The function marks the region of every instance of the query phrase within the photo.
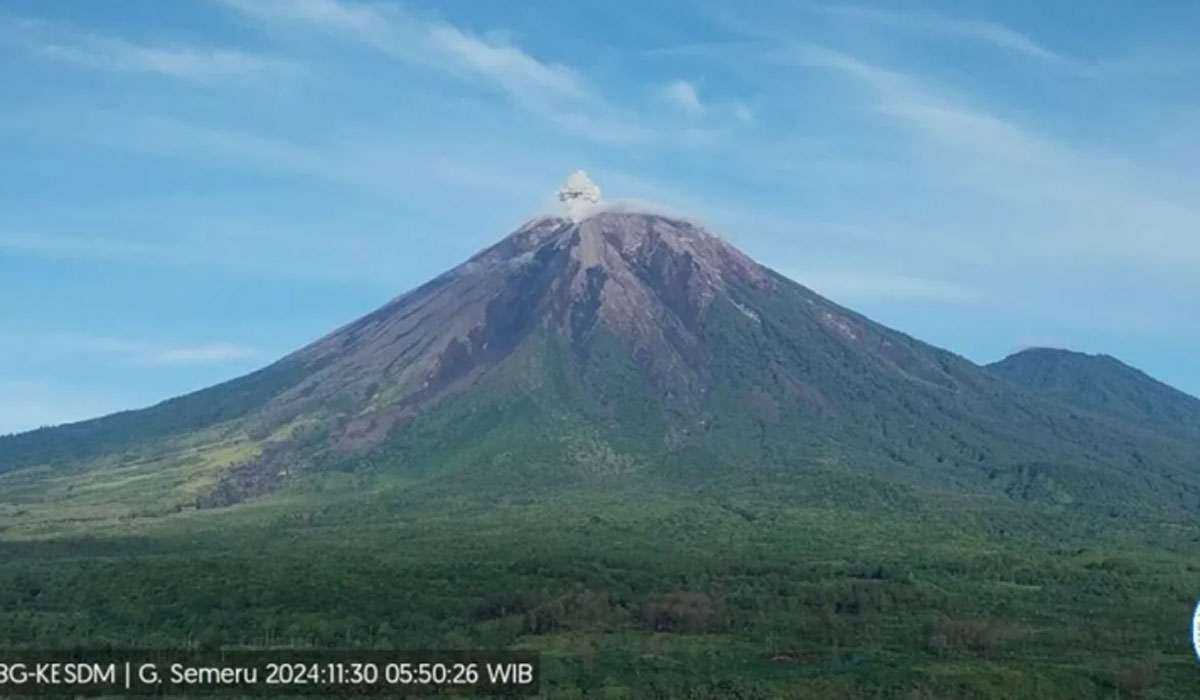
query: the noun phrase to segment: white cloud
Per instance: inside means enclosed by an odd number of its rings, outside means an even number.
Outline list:
[[[0,381],[0,435],[4,435],[81,420],[129,408],[133,403],[106,391],[103,395],[93,395],[70,390],[65,391],[37,383],[26,381]]]
[[[705,107],[700,98],[696,87],[693,83],[681,79],[677,79],[662,85],[660,89],[663,96],[677,108],[689,116],[696,117],[704,113]]]
[[[736,101],[731,106],[731,113],[736,120],[744,124],[751,124],[757,121],[757,114],[753,108],[741,101]]]
[[[1027,35],[998,23],[979,20],[954,18],[925,13],[907,13],[881,9],[849,6],[831,6],[823,9],[828,13],[856,22],[873,24],[884,28],[926,36],[934,34],[980,43],[1017,55],[1040,61],[1044,64],[1088,79],[1163,77],[1200,71],[1200,57],[1187,48],[1155,46],[1122,56],[1085,61],[1051,50]]]
[[[189,80],[208,80],[273,72],[289,69],[291,65],[280,59],[231,49],[183,45],[155,45],[136,43],[119,38],[77,31],[70,28],[38,21],[16,20],[2,22],[9,30],[9,40],[39,56],[97,70],[120,72],[153,74]]]
[[[647,200],[630,198],[622,198],[602,201],[587,212],[589,216],[607,213],[631,213],[655,215],[687,221],[699,226],[703,226],[694,213],[690,213],[671,206]]]
[[[379,53],[401,62],[488,85],[505,96],[510,103],[574,135],[605,146],[708,147],[721,133],[679,129],[675,123],[667,124],[646,105],[611,100],[572,66],[540,57],[514,42],[511,33],[498,28],[477,33],[441,20],[418,14],[397,3],[369,2],[347,2],[343,0],[218,0],[223,5],[259,23],[270,31],[297,31],[327,35],[354,47]],[[712,111],[701,99],[696,86],[688,81],[678,80],[657,87],[658,96],[694,118]],[[753,110],[741,103],[721,107],[720,114],[730,121],[748,123],[754,120]]]
[[[0,335],[0,350],[13,356],[42,359],[49,356],[66,357],[110,358],[122,363],[148,367],[222,364],[249,360],[262,356],[257,350],[243,345],[222,341],[187,343],[159,340],[132,339],[67,331],[39,333],[18,333],[10,331]]]
[[[908,130],[920,147],[913,150],[911,167],[974,188],[978,195],[998,204],[1003,202],[1014,212],[1011,220],[992,241],[974,240],[977,246],[998,245],[1009,260],[1014,255],[1053,257],[1074,265],[1100,264],[1133,267],[1157,273],[1192,274],[1200,262],[1200,240],[1190,233],[1200,229],[1200,208],[1186,198],[1175,196],[1159,181],[1161,176],[1130,161],[1095,150],[1082,149],[1049,137],[905,73],[880,67],[839,52],[805,43],[791,42],[789,56],[800,65],[813,66],[845,76],[868,90],[875,113]]]
[[[78,45],[44,44],[38,49],[41,54],[92,68],[116,71],[152,73],[180,78],[203,80],[230,76],[245,75],[280,69],[284,65],[279,61],[235,50],[143,46],[117,39],[93,37]]]
[[[75,112],[67,114],[42,114],[38,119],[12,122],[28,136],[56,143],[79,143],[126,152],[207,161],[227,162],[242,171],[300,176],[393,198],[409,189],[413,180],[499,189],[517,197],[529,191],[520,187],[528,182],[509,174],[499,183],[492,173],[481,171],[479,162],[490,157],[497,169],[510,170],[512,151],[498,147],[495,154],[475,149],[463,154],[445,147],[445,141],[417,142],[388,130],[368,129],[366,123],[344,134],[321,133],[304,139],[145,114],[116,116],[102,112]],[[0,230],[0,248],[45,248],[51,245],[43,237],[11,230]],[[69,236],[68,245],[104,253],[104,245],[85,236]],[[419,169],[412,168],[414,162],[422,163]]]
[[[959,303],[969,303],[978,300],[978,293],[957,283],[899,273],[842,266],[800,267],[789,272],[789,277],[821,294],[839,302],[853,303],[889,301]]]
[[[154,248],[127,241],[104,239],[93,236],[70,236],[30,234],[22,232],[0,231],[0,250],[25,253],[50,258],[73,259],[86,259],[119,262],[138,258],[153,257]]]
[[[348,222],[354,218],[320,211],[315,218],[296,212],[313,210],[304,206],[269,211],[250,199],[215,196],[204,190],[162,198],[125,197],[120,203],[90,203],[88,215],[71,215],[67,224],[34,218],[0,227],[0,250],[33,257],[187,268],[205,274],[218,269],[263,276],[387,288],[403,283],[388,255],[406,255],[404,245],[416,238],[438,250],[448,265],[472,252],[433,234],[415,230],[394,212],[444,216],[449,213],[433,195],[450,190],[471,192],[492,204],[479,214],[458,213],[463,226],[485,236],[516,224],[539,192],[546,191],[579,161],[504,141],[466,135],[449,147],[444,137],[413,140],[410,134],[361,127],[341,133],[323,133],[300,139],[160,117],[82,112],[62,115],[46,114],[16,124],[24,137],[62,147],[96,149],[101,153],[150,155],[184,168],[196,163],[257,177],[288,178],[304,191],[331,197],[360,196],[385,202],[391,216],[385,218],[368,209],[369,224]],[[109,223],[93,229],[79,223],[89,216]],[[522,167],[513,171],[513,159],[520,159]],[[195,214],[180,218],[181,209]]]
[[[372,4],[351,4],[330,0],[218,0],[223,4],[246,15],[271,24],[290,23],[315,28],[323,32],[350,35],[381,48],[391,48],[394,38],[394,21],[385,14],[386,7]]]
[[[242,345],[226,342],[207,342],[184,344],[160,341],[135,340],[75,334],[68,334],[60,337],[67,340],[81,352],[115,357],[123,361],[147,366],[192,365],[221,364],[252,359],[260,354],[253,349]]]
[[[862,22],[868,22],[900,29],[926,33],[938,33],[981,42],[1000,49],[1047,61],[1067,63],[1065,59],[1058,54],[1047,49],[1026,35],[999,24],[985,21],[949,18],[932,15],[910,14],[879,9],[844,6],[833,6],[825,8],[827,12]]]
[[[471,35],[445,23],[439,23],[428,27],[428,37],[437,48],[457,63],[473,72],[488,78],[520,97],[526,98],[549,95],[570,99],[582,99],[587,97],[587,92],[575,72],[562,65],[541,62],[519,48],[508,44],[499,44]]]
[[[231,343],[219,342],[187,346],[171,346],[148,349],[142,353],[141,359],[148,364],[157,365],[184,365],[224,363],[251,359],[259,355],[256,351],[247,347]]]
[[[423,19],[395,4],[342,2],[329,0],[219,0],[227,6],[274,29],[296,29],[321,32],[366,49],[379,52],[394,59],[461,77],[482,79],[499,90],[516,106],[538,115],[572,133],[603,144],[620,144],[646,141],[650,136],[634,116],[623,112],[603,98],[571,67],[538,58],[511,42],[504,31],[492,31],[480,36],[442,21]]]

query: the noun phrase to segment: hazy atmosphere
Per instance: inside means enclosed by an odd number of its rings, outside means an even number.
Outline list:
[[[1200,3],[937,1],[928,2],[335,0],[7,0],[0,16],[0,696],[127,697],[522,697],[576,700],[1196,700],[1200,628]]]
[[[982,363],[1035,344],[1109,353],[1193,394],[1200,393],[1200,203],[1199,4],[1088,3],[956,2],[903,11],[892,4],[758,3],[736,9],[717,3],[531,2],[525,3],[218,0],[163,5],[159,0],[87,2],[8,1],[0,11],[0,145],[6,153],[0,169],[0,433],[149,404],[254,369],[461,261],[542,209],[566,173],[585,167],[608,196],[645,199],[688,213],[764,263],[840,303]]]

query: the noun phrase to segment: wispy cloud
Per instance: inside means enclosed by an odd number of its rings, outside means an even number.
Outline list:
[[[340,2],[336,0],[217,0],[223,4],[245,15],[275,26],[284,23],[296,24],[327,33],[346,35],[387,50],[400,49],[392,43],[397,37],[397,22],[407,17],[398,6],[388,6],[377,4],[353,4]]]
[[[853,20],[921,33],[935,33],[984,43],[1003,50],[1046,61],[1057,62],[1067,62],[1062,56],[1046,48],[1032,38],[1001,24],[971,19],[960,19],[928,14],[911,14],[882,9],[839,5],[823,8],[830,14]]]
[[[730,107],[733,117],[738,121],[744,124],[749,124],[754,123],[757,119],[756,111],[752,107],[741,101],[735,101]]]
[[[251,348],[241,345],[223,342],[218,342],[186,346],[151,346],[140,350],[137,355],[142,361],[152,365],[185,365],[225,363],[253,359],[259,356],[258,352]]]
[[[516,106],[542,118],[573,135],[604,145],[694,146],[709,141],[694,132],[681,131],[654,118],[650,105],[612,99],[572,66],[537,56],[515,43],[503,31],[478,34],[445,21],[419,16],[396,4],[346,2],[338,0],[218,0],[226,6],[274,31],[298,30],[323,34],[394,59],[490,85]],[[694,118],[707,112],[694,84],[680,79],[661,87],[660,94]],[[725,118],[747,123],[753,113],[745,106],[721,113]]]
[[[0,346],[12,352],[66,357],[70,356],[96,359],[105,358],[132,365],[151,367],[222,364],[247,361],[260,357],[260,352],[244,345],[222,341],[213,341],[189,343],[160,340],[134,339],[75,332],[14,333],[10,331],[0,336]]]
[[[677,78],[661,86],[660,90],[665,99],[687,115],[694,117],[699,117],[704,113],[705,107],[700,98],[696,86],[691,82]]]
[[[200,80],[251,74],[280,69],[284,64],[279,61],[235,50],[146,46],[104,37],[91,37],[77,45],[43,43],[37,50],[44,55],[89,67],[107,70],[152,73],[181,78]]]
[[[77,143],[130,153],[227,163],[257,173],[292,175],[324,183],[343,185],[367,193],[393,197],[417,180],[475,187],[486,186],[517,197],[526,192],[527,181],[509,174],[501,181],[480,170],[479,163],[494,159],[501,161],[514,152],[497,145],[495,155],[480,148],[464,154],[447,148],[438,140],[416,141],[366,123],[347,133],[319,133],[303,138],[263,132],[239,125],[217,124],[154,114],[113,115],[108,112],[40,113],[36,119],[12,118],[7,125],[34,138],[57,143]],[[22,247],[23,243],[39,244],[20,232],[0,229],[0,247]],[[541,162],[540,154],[524,155],[529,162]],[[455,141],[460,146],[469,141],[465,138]],[[420,162],[419,170],[411,165]]]
[[[536,59],[521,48],[503,41],[500,34],[481,37],[442,21],[424,19],[408,12],[398,4],[342,2],[338,0],[220,0],[223,4],[274,29],[294,28],[319,32],[387,54],[399,59],[412,60],[453,72],[463,71],[486,78],[521,100],[548,95],[570,99],[584,99],[591,96],[580,77],[569,67]]]
[[[809,266],[787,271],[789,276],[815,291],[836,301],[850,303],[899,301],[904,302],[969,303],[979,301],[979,293],[958,283],[894,272],[866,269],[859,266]]]
[[[1156,184],[1157,176],[1134,166],[1115,155],[1073,146],[980,106],[910,74],[881,67],[839,51],[800,42],[791,42],[788,51],[797,64],[816,67],[841,75],[866,89],[872,98],[871,109],[881,117],[909,130],[923,148],[915,152],[926,170],[974,187],[981,196],[1007,202],[1020,214],[999,244],[1018,246],[1005,252],[1055,256],[1071,263],[1100,263],[1147,266],[1155,272],[1194,270],[1200,262],[1200,241],[1190,233],[1200,229],[1200,211],[1193,202],[1178,198]]]
[[[69,27],[31,20],[0,20],[0,26],[8,29],[9,40],[35,55],[96,70],[116,72],[152,74],[182,79],[202,81],[282,71],[293,66],[279,58],[225,48],[176,44],[157,45],[132,42],[121,38],[80,31]]]
[[[109,392],[93,394],[53,387],[41,383],[28,381],[0,381],[0,435],[8,434],[80,420],[128,408],[133,402]]]
[[[104,238],[66,235],[46,235],[7,231],[0,231],[0,251],[29,254],[52,258],[75,259],[85,259],[114,262],[120,262],[138,258],[153,257],[154,248],[134,242]]]
[[[296,280],[380,288],[394,291],[398,281],[394,266],[380,251],[388,248],[387,242],[374,238],[368,243],[359,232],[344,232],[341,239],[329,230],[303,231],[301,227],[278,226],[259,228],[240,223],[200,221],[201,231],[173,220],[169,213],[157,213],[150,218],[161,219],[161,229],[173,231],[170,236],[161,239],[132,241],[115,234],[84,235],[50,232],[12,234],[0,231],[0,253],[52,260],[85,261],[108,264],[189,270],[202,273],[214,270],[231,271],[261,279]],[[274,251],[274,255],[246,255],[247,250]],[[228,241],[229,245],[212,246],[213,241]],[[349,244],[359,239],[362,244]]]
[[[246,346],[222,341],[187,344],[150,340],[137,340],[75,334],[67,334],[59,336],[51,336],[50,341],[61,340],[67,342],[81,353],[109,356],[129,363],[147,366],[167,366],[220,364],[248,360],[260,356],[257,351]]]
[[[483,37],[443,21],[419,17],[394,4],[355,4],[333,0],[220,0],[224,5],[276,31],[292,29],[321,33],[395,59],[466,78],[483,79],[510,99],[515,104],[577,134],[604,143],[638,141],[644,134],[634,119],[607,102],[570,66],[537,58],[496,32]]]
[[[568,99],[585,99],[590,97],[579,76],[571,69],[560,64],[541,62],[516,46],[494,43],[465,32],[445,23],[436,23],[428,27],[428,36],[433,44],[462,66],[497,83],[518,97],[528,98],[534,95],[552,95]]]
[[[860,24],[870,24],[887,30],[910,33],[924,37],[935,35],[972,42],[1032,60],[1089,79],[1153,77],[1169,76],[1200,71],[1200,56],[1187,49],[1173,51],[1163,46],[1147,48],[1128,55],[1085,60],[1053,50],[1031,37],[1002,24],[984,20],[952,17],[923,12],[906,12],[877,8],[835,5],[822,8],[827,14]]]

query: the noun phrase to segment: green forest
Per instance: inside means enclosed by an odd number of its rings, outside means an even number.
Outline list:
[[[1198,697],[1200,669],[1189,642],[1192,609],[1200,589],[1196,401],[1104,359],[1029,355],[993,371],[871,322],[764,271],[763,288],[735,287],[711,303],[696,345],[666,340],[661,369],[633,340],[599,325],[576,337],[540,324],[522,299],[549,272],[527,265],[487,334],[501,345],[452,343],[414,394],[384,381],[418,308],[388,307],[332,335],[330,354],[296,355],[251,375],[142,410],[0,439],[0,646],[27,649],[514,650],[540,654],[543,698],[1123,700]]]
[[[541,653],[544,698],[1193,698],[1200,671],[1188,645],[1188,623],[1200,573],[1200,530],[1172,523],[1117,520],[1100,513],[1017,507],[1002,500],[934,495],[814,468],[712,479],[686,486],[668,476],[594,477],[542,488],[493,484],[470,497],[441,479],[406,488],[361,473],[309,481],[270,498],[215,510],[191,510],[168,517],[131,517],[105,525],[60,523],[55,531],[23,529],[21,514],[7,512],[0,549],[0,641],[9,648],[524,649]]]

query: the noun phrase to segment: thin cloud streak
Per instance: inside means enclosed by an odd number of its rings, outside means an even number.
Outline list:
[[[32,20],[0,20],[0,25],[8,28],[11,42],[37,56],[98,71],[151,74],[194,81],[209,81],[295,70],[295,65],[280,58],[226,48],[177,44],[171,45],[157,45],[137,43],[117,37],[78,31],[68,27]]]
[[[259,21],[272,25],[287,23],[316,29],[325,33],[347,35],[380,48],[388,49],[392,44],[397,19],[407,17],[398,7],[366,4],[351,5],[333,0],[216,0],[229,8]],[[390,8],[395,15],[390,17],[384,14]]]
[[[691,148],[710,144],[715,130],[699,133],[655,118],[646,106],[611,101],[572,66],[540,59],[496,33],[480,36],[444,21],[424,19],[392,4],[353,4],[332,0],[218,0],[224,5],[274,31],[298,30],[322,33],[401,61],[468,79],[482,80],[505,96],[512,104],[551,123],[570,134],[601,145],[637,147],[664,146]],[[692,85],[679,80],[671,86],[674,101],[694,118],[705,111]],[[728,121],[750,122],[754,115],[744,106],[726,115]]]
[[[223,5],[276,31],[291,29],[319,32],[399,60],[461,77],[482,78],[502,92],[517,106],[543,117],[565,129],[604,144],[642,140],[644,132],[621,115],[567,66],[539,60],[519,47],[483,38],[442,21],[429,21],[410,14],[398,5],[353,5],[335,0],[219,0]]]
[[[1170,199],[1151,183],[1155,176],[1127,168],[1116,158],[1068,146],[934,88],[914,76],[874,65],[841,52],[804,42],[791,42],[785,53],[798,66],[816,67],[847,77],[870,92],[875,113],[906,128],[934,151],[925,151],[926,167],[943,170],[945,176],[972,181],[981,195],[991,198],[1009,197],[1026,216],[1037,216],[1042,226],[1009,233],[1027,254],[1053,255],[1075,262],[1100,262],[1125,265],[1136,264],[1157,271],[1189,272],[1200,262],[1200,241],[1188,232],[1200,229],[1200,212],[1192,204]]]
[[[540,62],[518,48],[510,45],[494,44],[464,32],[448,24],[440,23],[428,27],[428,36],[436,46],[463,66],[480,75],[489,78],[523,99],[533,96],[549,94],[567,99],[587,99],[588,94],[579,76],[569,68],[558,64]]]
[[[1122,79],[1171,76],[1200,71],[1200,56],[1185,49],[1169,52],[1158,46],[1131,55],[1087,61],[1072,57],[1052,50],[1030,37],[1002,24],[983,20],[954,18],[927,13],[909,13],[884,9],[853,6],[829,6],[821,9],[827,14],[850,21],[923,36],[939,35],[983,44],[1015,55],[1039,61],[1045,65],[1089,79],[1101,80],[1109,78]]]
[[[928,302],[962,304],[974,303],[980,300],[979,293],[969,288],[953,282],[900,273],[843,266],[802,267],[788,272],[789,277],[823,295],[840,302]]]
[[[253,359],[260,356],[257,351],[248,347],[228,342],[217,342],[189,346],[159,347],[145,348],[138,357],[147,364],[160,366],[179,365],[219,364]]]
[[[999,24],[986,21],[950,18],[927,14],[910,14],[881,9],[849,6],[830,6],[822,9],[827,13],[855,21],[922,33],[934,33],[957,37],[987,44],[1000,49],[1053,63],[1068,64],[1073,62],[1046,48],[1026,35]]]
[[[98,395],[82,393],[75,390],[61,390],[38,383],[27,381],[0,381],[0,436],[76,421],[107,414],[129,408],[132,402],[115,396],[108,392]]]
[[[677,79],[664,84],[661,88],[661,92],[665,99],[688,116],[695,117],[701,116],[705,112],[705,107],[700,98],[696,87],[693,83],[681,79]]]
[[[58,356],[88,357],[94,359],[106,357],[119,362],[149,367],[214,365],[240,362],[261,357],[261,352],[244,345],[223,341],[186,343],[158,340],[132,339],[65,331],[61,332],[10,334],[0,335],[0,346],[8,346],[36,354],[51,353]]]

